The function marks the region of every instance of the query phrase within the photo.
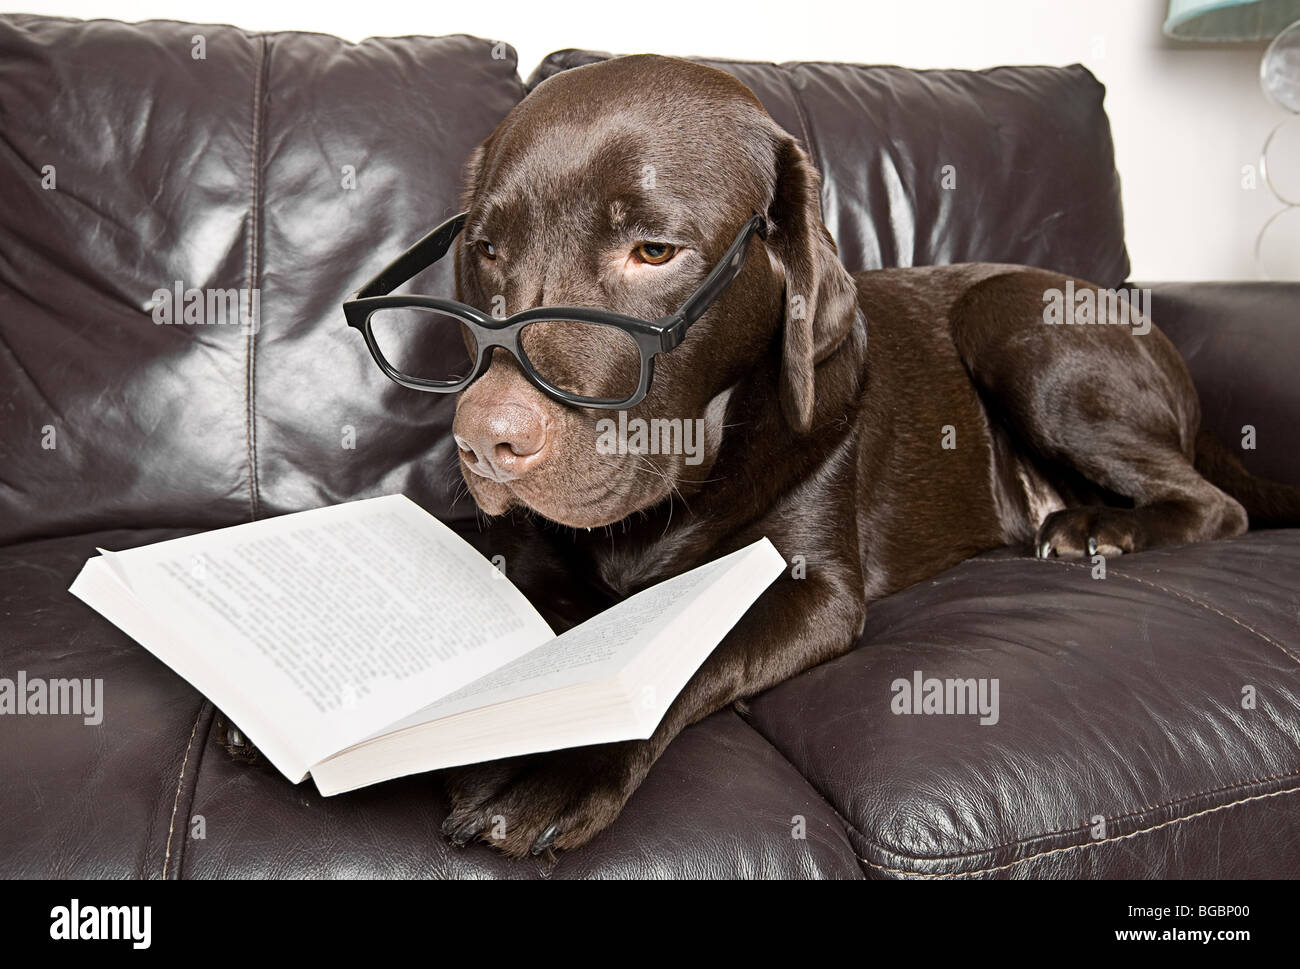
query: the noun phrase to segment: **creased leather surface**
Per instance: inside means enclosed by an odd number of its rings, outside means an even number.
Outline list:
[[[373,363],[360,333],[345,326],[340,305],[391,259],[458,210],[462,163],[523,95],[512,49],[505,58],[492,42],[469,37],[381,39],[354,46],[329,36],[295,34],[266,37],[264,139],[261,147],[264,202],[259,276],[266,324],[258,336],[255,357],[258,513],[271,514],[402,491],[445,519],[475,517],[468,497],[452,507],[459,476],[450,429],[455,400],[445,395],[412,393],[386,379]],[[404,290],[454,297],[450,258],[408,283]],[[356,170],[356,189],[343,189],[344,165]]]
[[[164,865],[177,787],[189,753],[186,773],[191,780],[198,768],[189,744],[208,703],[184,681],[66,590],[96,546],[117,550],[178,537],[186,531],[153,529],[112,531],[20,544],[0,549],[0,675],[13,680],[21,669],[30,678],[103,678],[103,723],[88,726],[82,717],[70,715],[4,715],[0,723],[0,877],[116,878],[160,876]]]
[[[1292,876],[1300,867],[1300,794],[1278,793],[1300,788],[1300,530],[1255,533],[1236,540],[1157,550],[1111,559],[1105,580],[1092,578],[1091,566],[1023,558],[1008,551],[972,560],[872,607],[859,649],[766,693],[752,704],[753,721],[853,826],[852,839],[871,876],[1125,877]],[[969,715],[908,715],[892,713],[892,682],[920,671],[927,677],[998,679],[1001,718],[990,726]],[[1255,709],[1242,709],[1244,687],[1255,690]]]
[[[295,789],[265,763],[251,767],[231,761],[217,748],[208,749],[192,810],[208,820],[208,840],[187,842],[180,875],[187,878],[205,877],[658,878],[859,878],[863,875],[838,817],[787,762],[729,709],[687,729],[670,747],[614,825],[585,847],[558,856],[557,862],[507,860],[482,844],[455,850],[438,831],[448,809],[438,780],[427,774],[323,799],[309,782]],[[793,837],[795,816],[803,817],[803,838]]]
[[[104,723],[93,727],[72,716],[4,716],[0,727],[0,877],[499,877],[860,878],[861,869],[833,810],[768,742],[728,709],[689,729],[662,759],[615,827],[582,850],[563,855],[556,864],[509,862],[482,846],[457,851],[438,831],[447,809],[437,775],[410,777],[326,800],[309,782],[295,787],[263,760],[253,766],[234,759],[216,743],[212,708],[192,688],[111,624],[64,591],[97,546],[118,550],[177,537],[184,531],[122,530],[20,544],[0,551],[0,676],[104,678]],[[196,818],[202,818],[204,839],[190,837]],[[801,837],[794,837],[796,817],[802,818]]]
[[[1063,271],[1108,287],[1117,286],[1128,274],[1119,179],[1115,169],[1109,124],[1102,106],[1104,88],[1085,67],[1001,67],[983,71],[925,70],[821,62],[768,63],[694,58],[738,77],[754,91],[773,118],[802,143],[823,175],[824,217],[849,270],[980,261],[1018,263]],[[529,79],[530,89],[559,71],[612,57],[601,51],[560,50],[546,57]]]
[[[249,487],[244,445],[244,338],[238,325],[156,326],[149,307],[154,291],[181,280],[186,287],[239,288],[246,285],[251,79],[255,61],[248,37],[234,28],[206,27],[208,60],[191,60],[192,25],[158,23],[145,26],[9,16],[0,19],[0,296],[0,541],[123,526],[218,526],[249,517]],[[55,189],[42,189],[40,179],[45,166],[54,166]]]
[[[451,509],[456,470],[449,436],[452,400],[405,392],[378,373],[359,334],[345,326],[340,306],[371,274],[455,210],[463,160],[522,96],[513,50],[471,37],[372,39],[357,45],[316,34],[251,34],[229,27],[158,22],[135,25],[14,15],[0,18],[0,180],[7,186],[0,216],[0,394],[7,430],[0,438],[0,541],[108,527],[191,524],[211,527],[354,498],[403,491],[445,517],[473,515],[467,503]],[[235,324],[157,325],[150,297],[177,281],[186,289],[260,292],[260,330]],[[414,282],[422,291],[453,295],[449,261]],[[56,189],[40,188],[45,164],[55,165]],[[205,38],[205,59],[193,59],[195,36]],[[42,447],[53,427],[55,448]]]

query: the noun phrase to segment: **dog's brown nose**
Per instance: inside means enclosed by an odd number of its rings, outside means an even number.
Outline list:
[[[494,405],[459,407],[453,426],[454,435],[462,457],[472,472],[500,483],[518,479],[542,461],[546,444],[547,430],[545,416],[539,409],[524,402],[514,400]]]

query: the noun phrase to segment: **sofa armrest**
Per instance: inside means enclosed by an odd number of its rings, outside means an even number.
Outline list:
[[[1300,448],[1296,430],[1300,420],[1300,282],[1199,282],[1195,283],[1137,283],[1129,285],[1152,290],[1152,319],[1182,353],[1200,395],[1204,423],[1254,474],[1300,486]],[[1242,446],[1247,424],[1255,429],[1254,450]]]

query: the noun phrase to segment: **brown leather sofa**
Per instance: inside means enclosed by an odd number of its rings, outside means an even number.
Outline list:
[[[1300,530],[1256,532],[1235,540],[1113,559],[1103,580],[1087,564],[1034,560],[1024,548],[989,553],[873,606],[858,649],[752,700],[748,716],[723,710],[677,738],[612,829],[555,863],[507,861],[481,845],[456,851],[437,832],[447,809],[436,776],[412,777],[326,800],[226,751],[219,710],[65,590],[94,547],[119,548],[347,499],[403,491],[471,535],[473,509],[455,503],[450,401],[404,391],[382,378],[339,310],[361,279],[456,209],[461,161],[527,92],[508,46],[466,36],[377,39],[354,45],[327,36],[160,22],[131,25],[10,15],[0,25],[0,677],[103,677],[103,725],[65,716],[0,715],[0,875],[12,877],[673,876],[853,878],[1283,876],[1300,871]],[[990,259],[1055,267],[1115,288],[1128,276],[1119,187],[1101,86],[1084,68],[1013,67],[973,73],[824,64],[726,63],[801,140],[825,175],[825,215],[849,269]],[[1210,426],[1234,445],[1252,425],[1257,446],[1240,454],[1254,471],[1300,485],[1300,285],[1254,283],[1154,284],[1154,317],[1188,357]],[[892,714],[893,681],[921,675],[998,681],[999,719]],[[155,324],[151,294],[174,285],[260,292],[260,326]],[[608,54],[565,50],[549,57],[529,82]],[[414,283],[423,292],[452,293],[447,263]]]

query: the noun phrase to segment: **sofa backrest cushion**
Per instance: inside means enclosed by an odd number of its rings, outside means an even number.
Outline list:
[[[400,389],[381,375],[339,307],[379,267],[457,209],[463,162],[523,95],[512,48],[469,36],[376,38],[357,44],[317,33],[247,33],[232,27],[161,22],[134,24],[9,15],[0,18],[0,185],[0,542],[107,527],[217,526],[362,496],[403,491],[444,517],[474,515],[467,502],[450,505],[457,480],[449,430],[453,401]],[[412,284],[427,293],[453,294],[449,263],[432,269]],[[189,290],[199,291],[203,324],[184,323]]]
[[[0,542],[105,528],[212,527],[349,499],[401,491],[452,522],[474,518],[459,481],[450,429],[454,401],[393,386],[374,367],[357,332],[345,327],[339,305],[384,263],[457,209],[463,161],[525,94],[509,46],[467,36],[382,38],[354,44],[316,33],[249,33],[230,27],[157,21],[138,24],[9,15],[0,17],[0,182],[6,187],[0,215]],[[930,72],[849,65],[715,62],[750,85],[825,172],[826,216],[849,268],[985,259],[1051,266],[1111,286],[1127,275],[1119,194],[1100,85],[1082,67]],[[451,295],[454,287],[449,259],[410,283],[411,290]],[[532,80],[611,55],[563,50],[547,58]],[[194,295],[202,307],[197,323],[185,322]]]
[[[1019,263],[1063,271],[1108,287],[1117,287],[1128,275],[1120,189],[1109,124],[1103,108],[1104,88],[1085,67],[1001,67],[983,71],[927,70],[821,62],[766,63],[695,58],[734,75],[753,90],[776,121],[799,140],[823,175],[823,214],[849,270],[980,261]],[[530,89],[560,71],[610,58],[610,53],[569,49],[549,54],[529,78]]]

